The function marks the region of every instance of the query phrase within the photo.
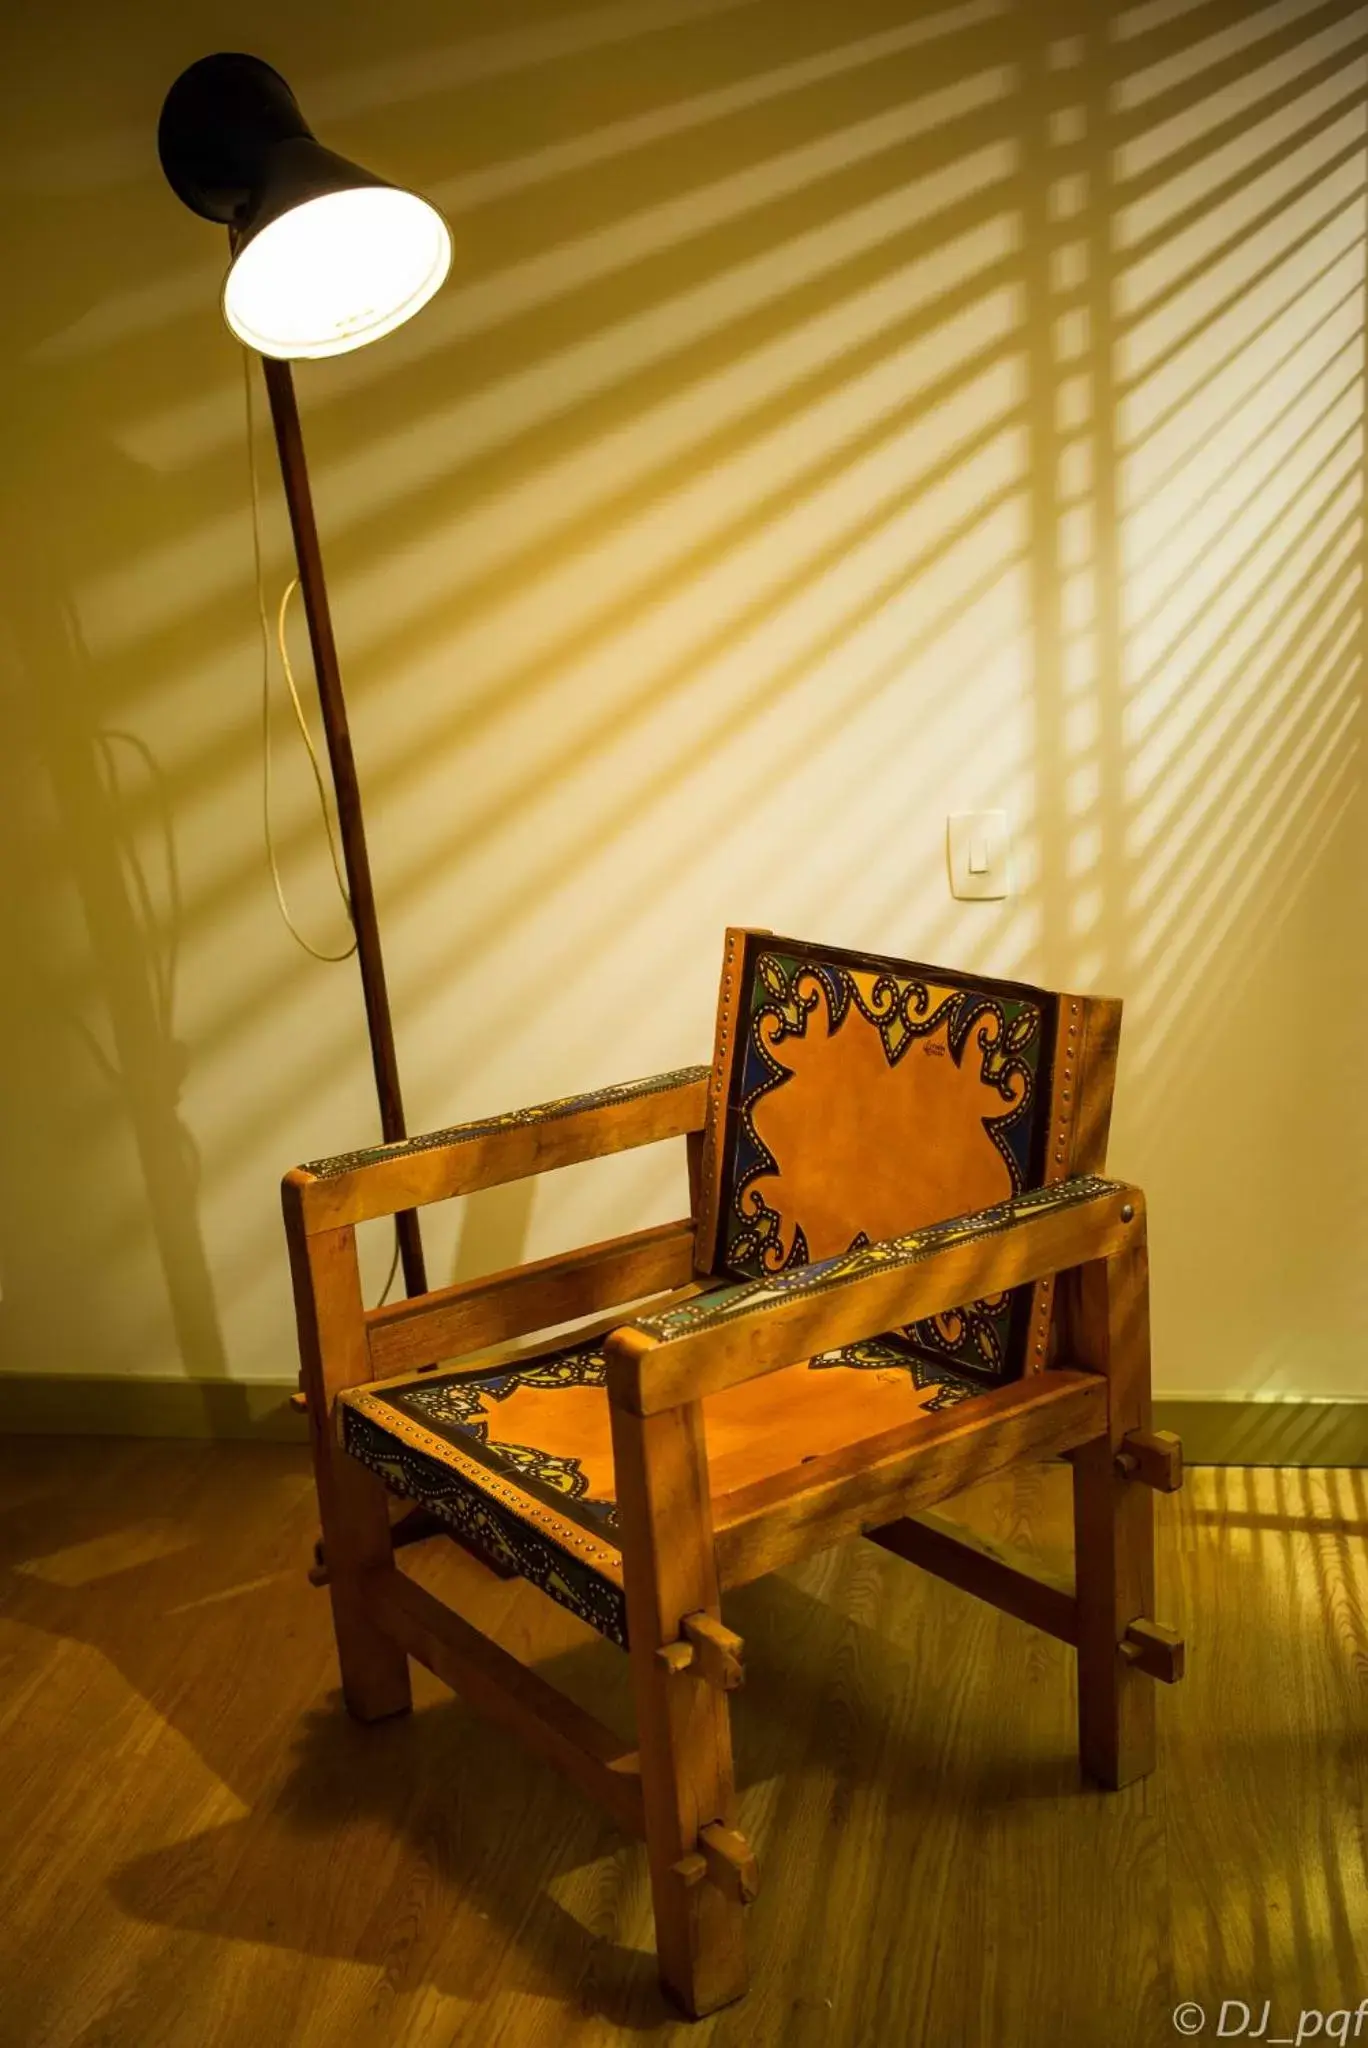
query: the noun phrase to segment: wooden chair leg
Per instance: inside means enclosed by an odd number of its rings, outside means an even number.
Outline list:
[[[360,1720],[371,1721],[410,1710],[411,1694],[407,1655],[368,1614],[364,1579],[371,1569],[393,1565],[393,1552],[386,1490],[382,1481],[345,1453],[334,1439],[331,1423],[332,1395],[342,1387],[363,1382],[369,1376],[363,1305],[353,1228],[307,1236],[287,1196],[286,1215],[314,1469],[343,1692],[348,1709]]]
[[[746,1989],[742,1887],[717,1882],[718,1859],[707,1855],[702,1831],[716,1825],[734,1827],[734,1785],[727,1695],[693,1668],[675,1669],[656,1653],[680,1639],[683,1617],[701,1612],[718,1616],[718,1594],[700,1405],[694,1404],[646,1419],[613,1409],[613,1435],[643,1798],[660,1976],[664,1988],[688,2015],[699,2018],[740,1997]]]
[[[1072,1453],[1078,1638],[1079,1753],[1085,1774],[1107,1788],[1118,1789],[1154,1770],[1156,1736],[1153,1682],[1120,1649],[1131,1623],[1154,1614],[1155,1552],[1153,1494],[1117,1461],[1127,1431],[1147,1429],[1150,1421],[1150,1370],[1147,1251],[1143,1238],[1122,1256],[1076,1270],[1064,1306],[1071,1357],[1107,1375],[1109,1386],[1109,1433]]]
[[[393,1563],[387,1496],[382,1481],[334,1447],[326,1446],[332,1468],[328,1487],[329,1509],[323,1515],[324,1542],[329,1560],[329,1589],[344,1700],[351,1715],[366,1723],[410,1711],[412,1702],[408,1657],[399,1645],[368,1616],[364,1576],[369,1569]]]
[[[1116,1790],[1151,1772],[1155,1766],[1156,1712],[1154,1682],[1123,1655],[1120,1646],[1131,1623],[1154,1612],[1154,1515],[1151,1489],[1117,1473],[1111,1441],[1106,1436],[1072,1454],[1078,1631],[1078,1699],[1080,1758],[1084,1774],[1105,1787]]]

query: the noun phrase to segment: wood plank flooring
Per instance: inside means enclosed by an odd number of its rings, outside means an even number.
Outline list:
[[[720,2047],[1126,2048],[1174,2041],[1173,2006],[1200,2001],[1213,2039],[1223,1998],[1273,2006],[1266,2036],[1295,2035],[1302,2008],[1355,2008],[1368,1993],[1368,1473],[1199,1470],[1176,1501],[1161,1501],[1160,1616],[1188,1632],[1189,1678],[1160,1697],[1160,1773],[1120,1796],[1081,1787],[1074,1762],[1071,1654],[867,1544],[848,1545],[734,1595],[727,1618],[747,1639],[748,1686],[734,1709],[744,1826],[759,1851],[765,1884],[749,1918],[754,1987],[745,2003],[693,2028],[671,2016],[654,1983],[644,1851],[419,1671],[413,1718],[363,1730],[340,1711],[325,1598],[303,1579],[314,1522],[304,1456],[290,1447],[26,1439],[0,1443],[0,2044],[8,2048],[585,2048],[646,2038]],[[560,1684],[629,1727],[625,1660],[527,1587],[502,1585],[441,1542],[407,1554],[409,1567]],[[980,1492],[963,1512],[981,1529],[1055,1556],[1066,1540],[1067,1474],[1042,1467]]]

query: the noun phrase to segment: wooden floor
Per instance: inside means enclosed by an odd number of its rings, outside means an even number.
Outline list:
[[[413,1718],[363,1730],[339,1708],[325,1600],[302,1576],[314,1524],[303,1455],[279,1446],[10,1440],[0,1448],[0,2038],[7,2048],[443,2048],[570,2048],[646,2037],[745,2047],[1046,2048],[1173,2042],[1177,2003],[1200,2001],[1213,2038],[1222,1999],[1274,2004],[1265,2038],[1295,2034],[1302,2008],[1354,2008],[1368,1992],[1368,1473],[1201,1471],[1176,1501],[1161,1501],[1161,1616],[1188,1631],[1189,1679],[1161,1697],[1161,1771],[1147,1784],[1111,1797],[1081,1787],[1073,1759],[1071,1658],[1067,1650],[858,1542],[745,1590],[727,1608],[747,1642],[750,1680],[735,1709],[743,1824],[760,1853],[765,1886],[749,1917],[754,1985],[746,2003],[694,2028],[671,2018],[655,1987],[644,1857],[557,1779],[484,1726],[420,1672]],[[502,1586],[440,1542],[407,1554],[415,1570],[582,1698],[611,1687],[614,1719],[626,1713],[625,1660],[527,1588]],[[975,1499],[976,1525],[1048,1549],[1063,1542],[1066,1473],[1044,1467]]]

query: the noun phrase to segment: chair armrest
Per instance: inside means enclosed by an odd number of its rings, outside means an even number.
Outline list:
[[[287,1209],[296,1205],[307,1235],[397,1213],[562,1166],[702,1129],[709,1068],[696,1066],[444,1129],[433,1133],[308,1163],[289,1172],[283,1180]]]
[[[1144,1198],[1136,1187],[1086,1175],[1026,1193],[1012,1201],[768,1278],[710,1292],[618,1329],[605,1344],[610,1397],[618,1406],[640,1415],[655,1414],[848,1343],[858,1342],[949,1309],[1093,1261],[1106,1259],[1145,1239]]]

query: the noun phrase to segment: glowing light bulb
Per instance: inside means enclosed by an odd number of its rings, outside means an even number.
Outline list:
[[[439,290],[451,263],[450,231],[435,208],[414,194],[383,185],[333,191],[291,207],[252,236],[232,265],[224,286],[223,309],[229,329],[251,348],[275,358],[321,358],[348,352],[391,332],[418,311]]]

